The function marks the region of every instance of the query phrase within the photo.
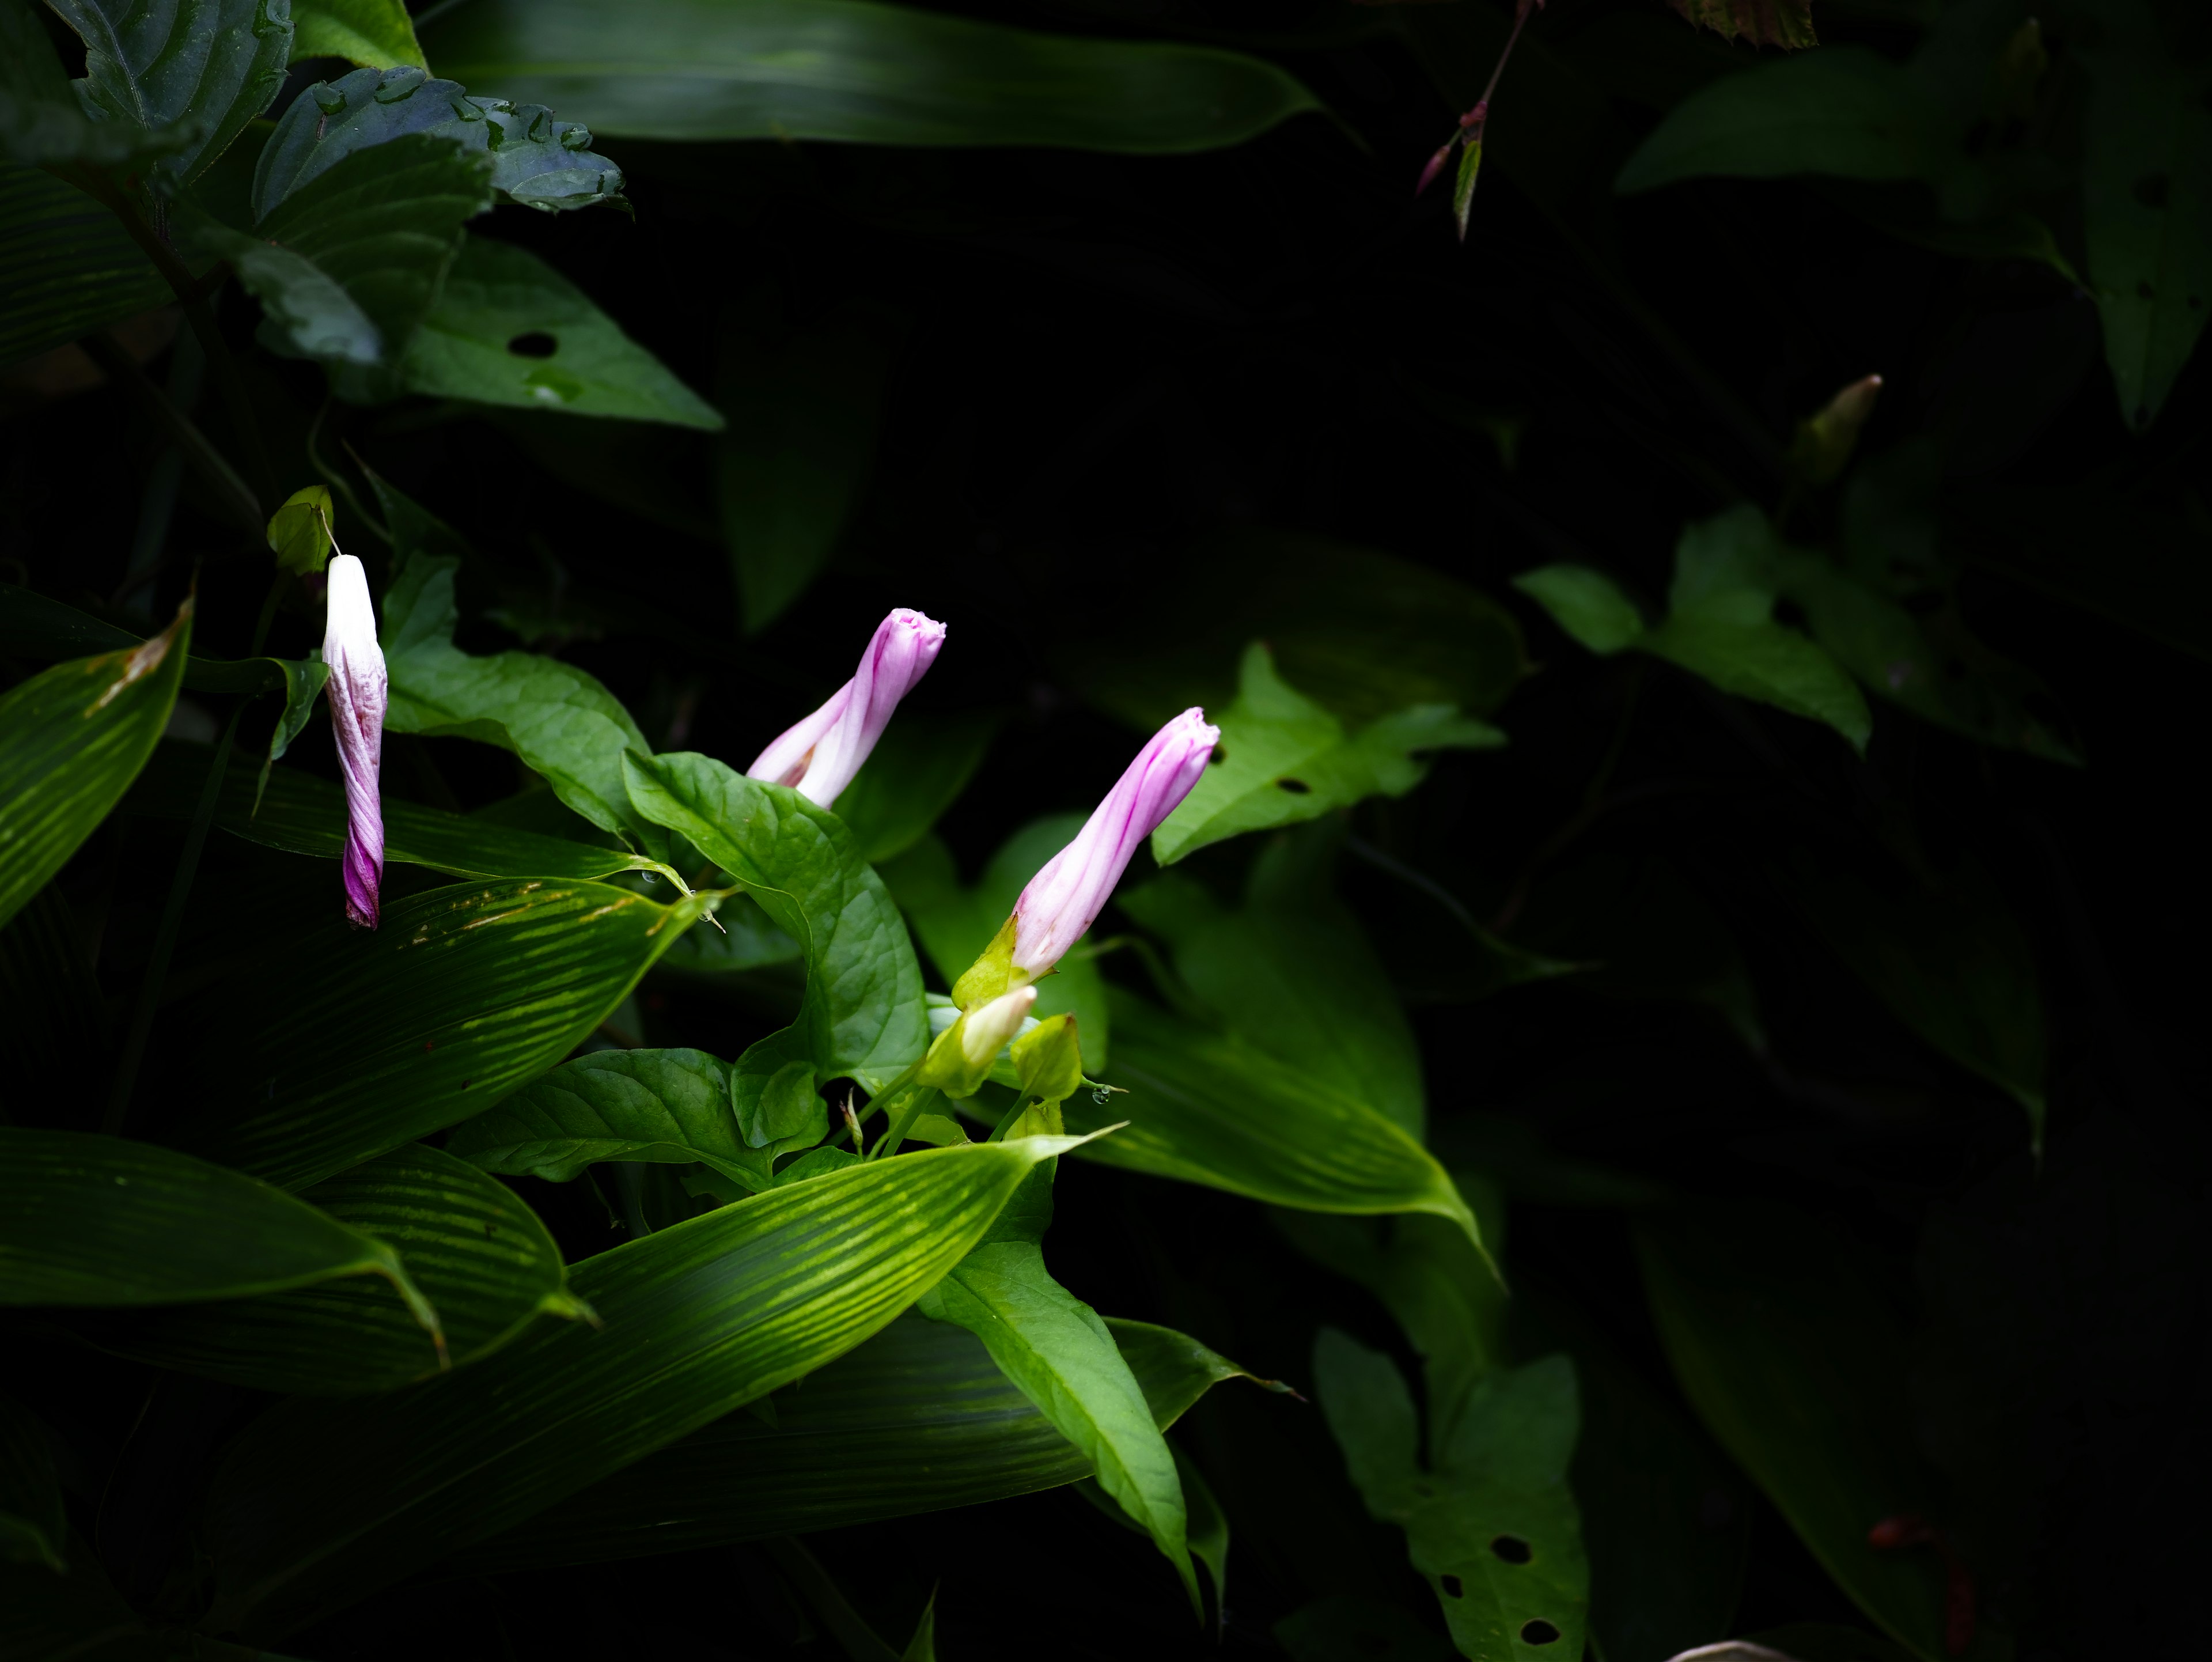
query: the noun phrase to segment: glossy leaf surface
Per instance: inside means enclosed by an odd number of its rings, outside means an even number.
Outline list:
[[[964,1329],[910,1314],[775,1399],[774,1427],[746,1413],[726,1416],[457,1557],[453,1568],[484,1572],[540,1564],[595,1562],[835,1528],[875,1519],[951,1508],[1072,1482],[1088,1474],[1090,1464],[1000,1371],[979,1341]],[[1170,1330],[1108,1318],[1106,1324],[1163,1431],[1218,1381],[1251,1376],[1196,1342]]]
[[[436,302],[408,347],[401,374],[409,391],[428,396],[718,429],[722,417],[550,265],[527,250],[479,237],[465,239]]]
[[[433,29],[428,44],[441,67],[465,80],[572,111],[608,134],[672,139],[775,138],[912,145],[1048,145],[1151,154],[1187,152],[1237,143],[1318,104],[1288,73],[1256,59],[1207,47],[1071,38],[864,0],[652,0],[625,9],[623,32],[610,41],[600,13],[579,0],[487,0]]]
[[[170,177],[184,183],[202,176],[252,119],[265,110],[283,83],[294,35],[289,5],[264,0],[178,0],[176,4],[149,8],[133,0],[49,0],[54,9],[83,39],[86,52],[85,97],[101,117],[150,134],[173,129],[191,135],[177,153],[157,164]]]
[[[80,1332],[103,1348],[146,1363],[264,1391],[343,1397],[391,1390],[487,1356],[540,1317],[580,1318],[590,1313],[567,1293],[560,1253],[543,1224],[513,1192],[460,1159],[416,1144],[371,1160],[313,1186],[300,1196],[328,1215],[398,1250],[413,1281],[440,1312],[443,1353],[385,1285],[360,1277],[257,1297],[76,1323]]]
[[[187,603],[168,630],[137,648],[57,665],[0,696],[0,927],[4,924],[47,882],[106,817],[150,755],[174,705],[190,637],[191,608]]]
[[[822,1367],[883,1327],[975,1243],[1032,1165],[1066,1148],[1066,1139],[1037,1138],[934,1151],[862,1166],[755,1196],[591,1258],[574,1269],[570,1288],[598,1312],[605,1326],[545,1323],[485,1361],[421,1388],[354,1405],[293,1403],[259,1421],[233,1446],[210,1500],[210,1539],[217,1569],[212,1626],[271,1636],[510,1526],[740,1405]]]
[[[1356,731],[1278,677],[1267,646],[1255,642],[1245,649],[1237,702],[1217,718],[1222,738],[1213,763],[1152,838],[1154,857],[1165,866],[1224,837],[1310,819],[1376,794],[1401,796],[1425,776],[1425,752],[1449,748],[1490,748],[1505,742],[1499,730],[1447,704],[1418,704],[1381,717]]]
[[[380,929],[361,932],[337,916],[241,996],[240,1026],[209,1039],[198,1066],[206,1110],[185,1135],[212,1156],[292,1188],[305,1185],[470,1117],[558,1060],[611,1011],[666,945],[700,916],[702,900],[662,906],[624,889],[592,882],[511,880],[434,890],[386,906]],[[356,1036],[347,1047],[331,1046],[332,1031]]]

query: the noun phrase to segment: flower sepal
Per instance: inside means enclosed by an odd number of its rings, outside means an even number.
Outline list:
[[[990,1076],[1001,1055],[1028,1020],[1036,995],[1034,989],[1024,985],[967,1009],[933,1043],[914,1077],[916,1086],[935,1089],[957,1100],[975,1097]]]
[[[1013,965],[1012,957],[1016,940],[1017,919],[1011,915],[984,951],[952,985],[951,996],[954,1006],[965,1013],[1030,983],[1033,977]]]

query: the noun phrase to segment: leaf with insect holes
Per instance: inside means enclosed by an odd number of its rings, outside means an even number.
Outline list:
[[[1694,26],[1711,28],[1729,40],[1743,38],[1756,46],[1775,46],[1791,50],[1819,45],[1811,15],[1811,0],[1668,0],[1674,10]]]

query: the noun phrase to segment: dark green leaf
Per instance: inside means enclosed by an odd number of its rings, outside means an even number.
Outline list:
[[[646,818],[678,832],[744,885],[772,921],[805,947],[809,976],[799,1018],[787,1032],[756,1045],[739,1063],[742,1075],[762,1081],[790,1061],[804,1059],[823,1081],[846,1073],[874,1092],[925,1051],[928,1041],[920,971],[902,921],[883,883],[854,851],[850,836],[838,818],[785,788],[750,779],[711,758],[689,753],[627,760],[630,798]]]
[[[1370,1513],[1404,1526],[1412,1563],[1431,1581],[1459,1653],[1479,1662],[1528,1662],[1553,1654],[1582,1654],[1590,1583],[1576,1505],[1566,1480],[1580,1422],[1574,1365],[1562,1355],[1488,1375],[1478,1385],[1434,1467],[1425,1470],[1415,1460],[1417,1430],[1412,1398],[1393,1361],[1334,1330],[1324,1329],[1316,1347],[1315,1377],[1321,1404]]]
[[[626,8],[620,35],[609,39],[602,14],[579,0],[484,0],[447,19],[430,36],[441,65],[467,81],[577,111],[610,134],[677,139],[821,139],[878,144],[1055,146],[1150,154],[1196,151],[1239,143],[1317,103],[1289,74],[1259,60],[1211,48],[1055,36],[870,0],[742,0],[734,5],[642,0]]]
[[[1195,1610],[1203,1609],[1188,1548],[1186,1507],[1175,1460],[1152,1415],[1144,1393],[1099,1317],[1051,1278],[1034,1239],[1000,1239],[975,1246],[921,1303],[924,1314],[964,1328],[981,1340],[994,1362],[1095,1469],[1097,1483],[1145,1530],[1176,1571]]]
[[[316,1184],[300,1196],[329,1215],[398,1250],[410,1276],[439,1311],[444,1346],[435,1345],[391,1290],[362,1276],[243,1300],[80,1320],[72,1324],[95,1345],[139,1361],[265,1391],[340,1397],[389,1390],[477,1361],[513,1339],[539,1315],[575,1319],[591,1313],[566,1291],[561,1255],[543,1224],[513,1192],[459,1159],[416,1144],[386,1154]]]
[[[878,1330],[953,1265],[981,1236],[1031,1166],[1070,1146],[1066,1139],[1037,1138],[942,1149],[861,1166],[763,1194],[627,1244],[575,1266],[569,1284],[605,1324],[542,1323],[483,1362],[411,1391],[346,1404],[295,1400],[258,1421],[234,1444],[210,1495],[209,1541],[216,1569],[210,1628],[273,1637],[510,1526],[734,1409],[822,1367]]]
[[[1894,1318],[1814,1219],[1778,1206],[1680,1217],[1640,1228],[1637,1239],[1653,1314],[1683,1391],[1713,1436],[1752,1476],[1837,1584],[1884,1630],[1929,1662],[1945,1654],[1943,1575],[1932,1554],[1880,1552],[1868,1543],[1868,1530],[1886,1518],[1929,1508],[1936,1480],[1915,1455],[1907,1394],[1911,1356]],[[1996,1642],[1985,1636],[1968,1655],[1997,1655]]]
[[[1490,715],[1528,672],[1519,625],[1507,610],[1475,588],[1412,561],[1376,550],[1311,538],[1248,532],[1202,542],[1174,568],[1176,606],[1136,605],[1127,629],[1075,631],[1060,654],[1069,679],[1091,701],[1148,732],[1186,707],[1226,708],[1237,694],[1239,656],[1255,636],[1267,641],[1280,675],[1332,714],[1356,728],[1416,704],[1453,704],[1477,715]],[[1043,618],[1048,640],[1069,633]]]
[[[178,0],[174,5],[153,9],[130,0],[49,0],[54,9],[82,38],[86,49],[85,98],[101,118],[151,135],[173,128],[191,136],[179,150],[156,164],[160,172],[181,184],[204,174],[247,124],[265,109],[282,86],[294,36],[289,5],[264,0]]]
[[[0,295],[0,366],[9,365],[173,300],[169,287],[112,214],[72,186],[41,169],[0,161],[0,267],[9,274],[4,294]]]
[[[449,1151],[489,1172],[568,1182],[596,1160],[623,1160],[686,1165],[702,1162],[753,1191],[768,1187],[776,1147],[748,1144],[732,1107],[730,1065],[699,1050],[605,1050],[579,1057],[541,1076],[487,1112],[457,1127],[447,1143]]]
[[[390,1245],[252,1178],[154,1145],[86,1133],[0,1127],[0,1305],[108,1308],[186,1304],[272,1292],[349,1275],[381,1275],[407,1298],[414,1319],[434,1330],[435,1318]]]
[[[316,82],[303,90],[277,124],[258,161],[253,187],[252,216],[264,226],[285,203],[341,160],[417,133],[446,141],[471,155],[489,157],[491,188],[503,198],[550,210],[621,200],[621,170],[589,149],[592,134],[579,123],[553,121],[550,111],[535,105],[516,109],[507,99],[468,96],[459,82],[428,78],[422,67],[410,64],[385,69],[361,68],[333,82]]]
[[[700,916],[707,898],[661,906],[628,890],[582,880],[512,880],[434,890],[386,906],[378,931],[356,930],[340,916],[299,941],[237,991],[235,1026],[209,1037],[198,1068],[209,1109],[187,1133],[193,1147],[289,1187],[303,1186],[471,1117],[557,1061],[599,1025],[670,941]]]
[[[1112,1000],[1116,1044],[1111,1081],[1120,1089],[1103,1105],[1080,1091],[1063,1106],[1067,1123],[1087,1129],[1127,1120],[1126,1127],[1085,1151],[1092,1159],[1300,1209],[1358,1215],[1424,1211],[1450,1221],[1479,1242],[1476,1223],[1446,1172],[1405,1130],[1376,1109],[1280,1062],[1235,1037],[1203,1028],[1116,990]]]
[[[1374,795],[1402,796],[1425,776],[1427,753],[1443,748],[1490,748],[1505,742],[1499,730],[1447,704],[1419,704],[1391,713],[1351,734],[1339,719],[1279,678],[1267,645],[1255,641],[1244,651],[1237,702],[1216,718],[1222,737],[1213,763],[1152,838],[1154,857],[1164,866],[1232,835],[1305,821]]]
[[[58,886],[51,882],[34,895],[0,931],[0,1055],[7,1055],[25,1081],[64,1080],[88,1056],[107,1055],[108,1011],[88,956],[86,932]],[[23,1087],[0,1111],[0,1123],[54,1123],[64,1117],[69,1105],[50,1094]]]
[[[1711,28],[1731,41],[1742,37],[1754,45],[1801,49],[1819,45],[1811,15],[1811,0],[1668,0],[1674,9],[1694,26]]]
[[[2039,987],[2029,941],[1997,889],[1980,868],[1966,866],[1935,893],[1916,892],[1899,902],[1843,874],[1802,873],[1793,889],[1795,898],[1826,941],[1899,1020],[1944,1055],[2012,1096],[2027,1114],[2031,1146],[2039,1157],[2043,1141],[2046,1051]]]
[[[2149,426],[2197,345],[2212,301],[2212,92],[2203,65],[2148,50],[2112,49],[2092,54],[2093,83],[2087,118],[2083,201],[2090,271],[2105,328],[2106,348],[2124,422],[2138,430]]]
[[[474,815],[455,814],[387,797],[383,805],[386,860],[415,864],[465,877],[535,877],[583,880],[630,872],[651,872],[674,880],[672,869],[642,855],[586,842],[519,830]],[[345,821],[342,788],[296,769],[271,770],[264,789],[251,764],[234,762],[218,798],[214,824],[243,838],[288,852],[336,859],[343,851]],[[191,819],[210,763],[204,748],[174,740],[159,746],[126,800],[127,811],[174,819]]]
[[[0,583],[0,650],[35,660],[48,661],[93,653],[131,650],[143,645],[144,637],[33,591],[14,584]],[[187,657],[181,683],[188,690],[228,694],[247,694],[285,689],[305,666],[298,662],[267,658],[232,661]]]
[[[490,206],[489,162],[437,136],[410,134],[343,158],[279,204],[250,234],[203,216],[192,223],[191,234],[203,249],[229,260],[244,283],[263,303],[272,342],[284,352],[362,371],[395,372],[421,322],[433,305],[463,235],[462,222]],[[341,380],[349,395],[375,396],[389,379]]]
[[[76,161],[112,164],[175,151],[194,137],[190,131],[172,131],[158,136],[143,132],[129,123],[89,119],[30,0],[0,0],[0,155],[9,161],[37,165]],[[112,217],[105,216],[119,240],[124,234]],[[0,174],[13,185],[14,167]],[[0,351],[0,362],[12,362]]]
[[[918,843],[886,868],[884,880],[909,917],[944,984],[949,988],[983,951],[1008,916],[1026,883],[1081,829],[1085,815],[1063,813],[1035,821],[1018,831],[996,854],[972,888],[961,887],[949,849],[933,836]],[[1096,961],[1073,951],[1060,961],[1057,972],[1039,983],[1033,1016],[1038,1020],[1065,1013],[1076,1016],[1085,1067],[1095,1074],[1106,1067],[1110,1040],[1110,1016],[1103,976]]]
[[[295,33],[292,54],[295,62],[326,58],[341,58],[360,65],[383,68],[403,64],[423,65],[425,61],[403,0],[293,0]]]
[[[876,435],[901,319],[878,305],[843,307],[811,327],[776,326],[775,290],[765,284],[748,291],[732,308],[725,326],[717,399],[731,423],[716,452],[722,536],[728,549],[747,633],[757,633],[781,615],[823,569],[855,508],[874,458]]]
[[[0,696],[0,928],[27,903],[106,816],[153,751],[175,702],[190,636],[191,606],[188,600],[168,630],[135,648],[61,663]]]
[[[851,832],[862,860],[878,866],[902,854],[922,837],[957,797],[979,767],[1003,720],[996,712],[972,712],[951,715],[902,711],[854,779],[837,797],[836,812]]]
[[[409,391],[430,396],[719,429],[723,418],[580,292],[534,253],[504,244],[471,236],[464,240],[435,305],[409,345],[401,374]]]
[[[980,1342],[963,1329],[909,1315],[775,1399],[775,1426],[744,1413],[724,1417],[459,1556],[451,1568],[478,1573],[685,1550],[970,1505],[1072,1482],[1086,1475],[1090,1465],[994,1364]],[[1106,1326],[1145,1393],[1155,1422],[1164,1431],[1217,1382],[1249,1375],[1194,1341],[1169,1330],[1109,1318]]]
[[[562,801],[594,825],[660,858],[665,836],[634,810],[623,782],[623,752],[650,752],[629,712],[594,677],[557,660],[520,651],[477,657],[453,647],[451,636],[459,619],[453,587],[460,559],[448,551],[459,544],[451,532],[380,479],[372,480],[394,537],[395,573],[383,602],[381,634],[391,685],[387,726],[392,731],[464,736],[507,749],[547,780]]]
[[[60,1574],[68,1568],[62,1552],[67,1539],[67,1519],[63,1493],[56,1472],[50,1433],[37,1417],[13,1398],[0,1394],[0,1558],[19,1564],[35,1564]]]

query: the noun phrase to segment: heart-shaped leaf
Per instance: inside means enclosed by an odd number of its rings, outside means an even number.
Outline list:
[[[86,51],[85,100],[99,116],[142,133],[188,135],[178,150],[155,164],[161,174],[182,185],[203,175],[252,119],[267,108],[283,84],[294,33],[286,0],[184,0],[153,9],[131,0],[49,0],[54,9],[83,40]]]

